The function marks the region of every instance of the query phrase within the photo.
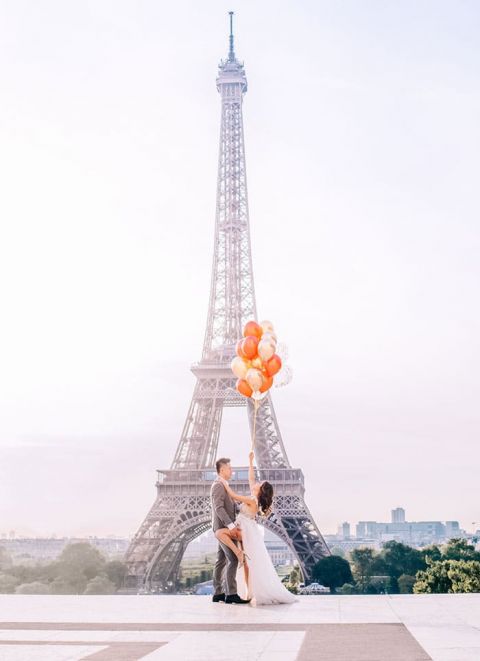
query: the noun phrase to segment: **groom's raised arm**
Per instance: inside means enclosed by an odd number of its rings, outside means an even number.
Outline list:
[[[221,482],[215,482],[212,488],[212,501],[214,510],[217,515],[226,528],[232,529],[235,528],[235,525],[231,518],[228,514],[225,508],[225,496],[226,494],[225,489]]]

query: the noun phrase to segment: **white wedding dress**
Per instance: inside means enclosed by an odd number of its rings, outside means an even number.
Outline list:
[[[247,561],[249,573],[248,586],[245,581],[244,568],[240,567],[237,572],[237,580],[238,594],[243,598],[253,599],[257,605],[266,604],[287,604],[297,601],[296,597],[284,587],[277,574],[266,548],[259,526],[256,522],[256,515],[251,513],[247,505],[242,504],[236,519],[236,523],[241,529],[244,551],[248,557]]]

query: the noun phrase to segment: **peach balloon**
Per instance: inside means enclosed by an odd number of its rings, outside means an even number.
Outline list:
[[[231,368],[234,375],[239,379],[245,379],[249,366],[245,360],[237,356],[232,360],[231,364]]]
[[[246,380],[242,379],[239,379],[236,384],[236,388],[239,393],[246,397],[250,397],[253,393],[253,391],[249,384],[248,384]]]
[[[243,330],[243,335],[245,338],[249,336],[253,336],[259,339],[262,337],[263,331],[262,327],[258,323],[254,321],[248,321]]]
[[[272,377],[279,372],[282,366],[282,361],[278,355],[274,354],[267,362],[265,366],[266,375]]]
[[[263,378],[261,373],[258,369],[252,368],[248,370],[245,379],[254,392],[258,392],[263,384]]]
[[[262,339],[257,346],[258,354],[263,361],[267,361],[274,355],[275,351],[275,345],[267,339]]]
[[[263,361],[261,357],[260,356],[256,356],[251,362],[251,367],[261,370],[263,369]]]
[[[273,377],[265,376],[263,378],[263,383],[261,387],[260,388],[260,392],[263,393],[270,389],[272,387],[273,383]]]
[[[259,341],[257,337],[253,336],[248,336],[242,341],[241,348],[242,356],[250,360],[251,360],[257,356],[257,349]]]

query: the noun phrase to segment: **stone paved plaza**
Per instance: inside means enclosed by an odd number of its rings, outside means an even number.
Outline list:
[[[185,596],[86,596],[0,595],[0,661],[78,661],[83,658],[98,661],[174,661],[206,661],[212,659],[223,661],[290,661],[297,660],[349,661],[480,661],[480,594],[464,595],[327,596],[300,597],[294,605],[257,607],[212,604],[209,597]]]

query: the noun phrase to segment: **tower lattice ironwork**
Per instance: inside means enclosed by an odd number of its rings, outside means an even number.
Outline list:
[[[171,469],[157,471],[157,495],[154,503],[132,541],[126,555],[128,569],[127,587],[137,590],[141,588],[171,591],[176,588],[181,559],[188,543],[210,527],[211,515],[209,496],[211,482],[216,476],[214,467],[224,406],[247,406],[250,429],[253,423],[253,404],[237,393],[230,365],[245,322],[257,318],[251,251],[242,109],[243,96],[248,89],[244,66],[235,56],[231,14],[228,58],[220,62],[216,88],[221,96],[221,125],[218,170],[214,251],[208,315],[201,361],[191,367],[196,380],[193,396]],[[313,564],[330,552],[306,505],[304,498],[304,480],[302,471],[291,467],[285,450],[270,394],[258,410],[256,425],[256,458],[258,478],[269,480],[275,488],[274,514],[263,524],[287,543],[296,556],[306,581],[310,581]],[[233,487],[239,493],[248,493],[247,468],[234,468]]]

